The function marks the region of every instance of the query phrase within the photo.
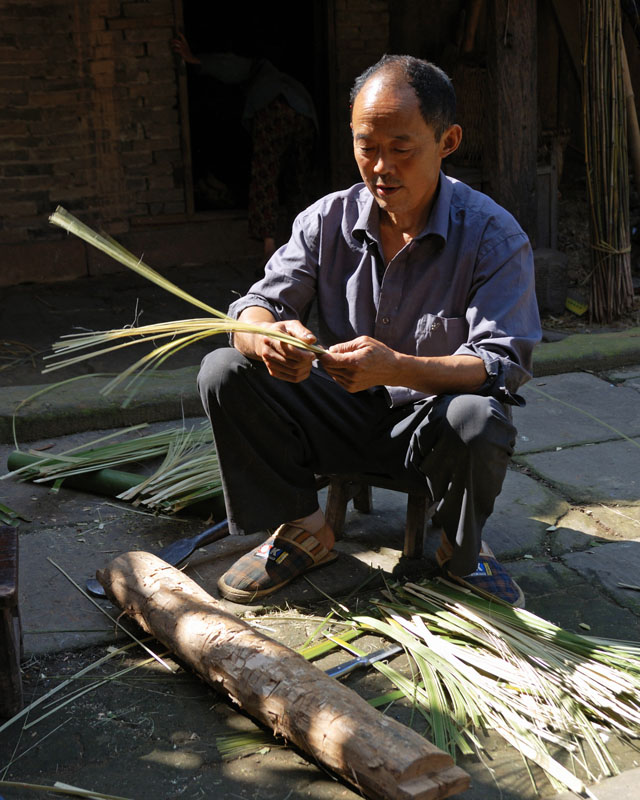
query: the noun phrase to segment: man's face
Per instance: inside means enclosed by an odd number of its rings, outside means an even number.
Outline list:
[[[384,75],[374,75],[364,86],[356,98],[352,110],[352,125],[354,154],[363,180],[382,210],[388,213],[392,222],[401,224],[420,220],[424,225],[437,187],[442,158],[455,150],[459,141],[459,126],[453,126],[437,142],[432,127],[426,123],[420,111],[418,99],[413,89],[401,79],[394,79]]]

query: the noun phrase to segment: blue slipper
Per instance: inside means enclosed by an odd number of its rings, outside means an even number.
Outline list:
[[[488,599],[498,599],[516,608],[525,608],[525,598],[522,589],[510,576],[497,559],[489,547],[483,542],[476,569],[473,573],[463,576],[454,575],[444,568],[447,576],[456,582],[472,590]],[[447,549],[443,543],[438,551],[438,560],[442,568],[448,560],[443,557]]]

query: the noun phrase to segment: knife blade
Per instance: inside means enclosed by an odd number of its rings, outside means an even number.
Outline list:
[[[402,651],[403,647],[400,645],[394,645],[372,652],[372,653],[354,658],[342,664],[325,671],[328,676],[337,678],[349,673],[355,669],[372,664],[377,661],[383,660]]]

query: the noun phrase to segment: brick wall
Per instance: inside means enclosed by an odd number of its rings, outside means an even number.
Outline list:
[[[96,221],[116,234],[127,230],[132,217],[184,212],[183,174],[174,57],[168,45],[175,26],[172,0],[6,0],[0,6],[0,245],[55,239],[61,237],[45,220],[59,203],[89,222]]]

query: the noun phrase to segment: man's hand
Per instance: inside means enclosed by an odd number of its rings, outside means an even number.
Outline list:
[[[456,392],[473,392],[479,389],[488,376],[482,359],[476,356],[460,355],[425,357],[412,356],[395,351],[379,341],[367,336],[363,336],[347,342],[334,345],[319,358],[327,373],[348,392],[355,393],[377,385],[402,386],[427,394],[438,394]]]
[[[334,345],[320,359],[323,366],[329,375],[341,386],[349,392],[353,393],[380,385],[398,385],[399,354],[379,341],[367,336],[362,336],[350,341]]]
[[[247,357],[263,361],[270,375],[279,379],[296,383],[305,380],[310,374],[312,363],[316,356],[312,352],[260,334],[236,333],[234,337],[234,346]],[[275,321],[270,312],[258,307],[250,307],[241,313],[239,319],[259,326],[285,332],[311,344],[316,341],[316,337],[298,320]]]

